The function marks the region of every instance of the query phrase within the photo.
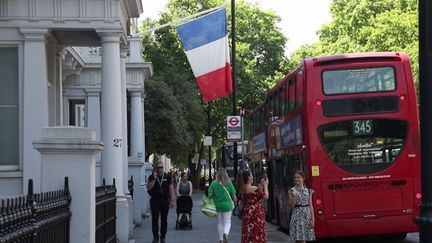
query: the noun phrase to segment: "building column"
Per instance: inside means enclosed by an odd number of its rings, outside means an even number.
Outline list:
[[[22,123],[23,127],[22,148],[23,172],[23,182],[33,178],[34,188],[34,192],[40,192],[41,188],[41,155],[33,148],[32,141],[41,137],[41,127],[48,127],[48,77],[46,45],[46,39],[47,29],[19,29],[24,37],[24,64],[23,71],[24,75],[23,96],[23,119]],[[23,190],[27,192],[27,183],[23,183]]]
[[[143,120],[144,118],[142,102],[142,89],[137,89],[133,90],[130,90],[131,108],[131,156],[135,159],[143,162],[144,158],[143,150],[144,146],[143,143],[144,139],[143,138],[144,134],[143,127]]]
[[[131,155],[132,157],[130,162],[129,160],[129,174],[133,175],[134,181],[134,207],[133,218],[134,222],[138,225],[142,225],[142,205],[146,204],[144,192],[141,186],[142,182],[142,168],[144,164],[143,147],[143,138],[144,134],[143,129],[143,122],[142,97],[142,89],[129,89],[131,106]]]
[[[100,115],[101,110],[100,107],[100,90],[98,89],[92,89],[88,88],[90,89],[86,89],[87,95],[87,99],[86,103],[87,105],[86,112],[87,128],[91,128],[95,131],[96,139],[100,140],[101,136],[100,135],[100,122],[101,124]],[[101,153],[99,150],[96,154],[96,160],[97,162],[101,161]]]
[[[58,126],[62,126],[64,125],[63,118],[64,118],[63,107],[64,103],[63,102],[63,76],[62,61],[64,58],[65,52],[66,52],[64,48],[62,48],[57,54],[57,60],[56,60],[58,67],[58,73],[57,77],[58,81],[58,89],[59,91],[57,95],[57,99],[59,103],[58,112]]]
[[[129,208],[129,238],[132,239],[133,237],[133,209],[134,205],[128,187],[128,178],[129,180],[128,171],[128,150],[127,115],[127,92],[126,85],[127,87],[126,69],[126,65],[128,49],[122,47],[120,52],[121,62],[121,88],[122,110],[122,131],[124,140],[123,153],[123,179],[124,177],[123,185],[123,189],[125,193],[125,196],[128,202]]]
[[[120,53],[121,61],[121,90],[122,112],[122,132],[124,140],[123,147],[123,154],[123,177],[124,175],[123,188],[124,192],[127,194],[129,193],[128,186],[128,150],[127,115],[127,100],[126,77],[126,69],[127,49],[122,48]]]
[[[102,72],[101,95],[101,137],[104,143],[104,149],[102,152],[102,176],[108,181],[116,180],[121,186],[123,179],[123,147],[125,142],[123,137],[122,126],[122,104],[120,58],[120,33],[112,33],[103,32],[99,33],[101,38],[102,48]],[[117,196],[124,196],[123,186],[117,187]]]
[[[147,162],[145,161],[146,155],[146,145],[145,134],[146,136],[145,127],[145,105],[146,93],[144,90],[143,95],[141,101],[141,105],[143,114],[142,123],[143,134],[142,139],[143,159],[144,162]]]
[[[101,99],[101,137],[104,144],[104,149],[102,152],[102,177],[109,181],[115,180],[120,184],[117,187],[117,194],[116,209],[117,213],[116,226],[116,231],[119,242],[124,243],[128,242],[129,238],[129,205],[124,193],[124,189],[123,182],[124,182],[123,147],[128,142],[124,140],[123,132],[122,111],[122,87],[121,82],[122,78],[120,54],[120,43],[121,33],[105,32],[98,32],[101,38],[102,52],[102,68]]]

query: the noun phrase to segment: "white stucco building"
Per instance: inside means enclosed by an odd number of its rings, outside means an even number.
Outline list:
[[[10,195],[25,194],[28,179],[33,179],[35,190],[40,191],[44,189],[41,169],[42,157],[40,152],[34,148],[33,142],[41,138],[43,127],[79,126],[93,129],[97,140],[103,141],[103,149],[95,155],[96,168],[94,172],[95,184],[100,184],[102,177],[111,182],[114,177],[117,182],[117,203],[118,213],[125,214],[134,211],[136,220],[139,221],[141,209],[135,212],[128,197],[127,180],[132,173],[137,180],[136,185],[140,187],[141,168],[144,161],[144,80],[152,76],[152,65],[142,61],[142,44],[140,38],[127,38],[135,28],[135,20],[143,11],[141,0],[0,0],[0,104],[0,195]],[[118,223],[118,240],[126,243],[128,236],[123,233],[125,225],[132,224],[119,216]],[[76,201],[79,196],[71,195]]]

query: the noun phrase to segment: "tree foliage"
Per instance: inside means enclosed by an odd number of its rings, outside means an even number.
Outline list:
[[[305,57],[336,54],[344,53],[378,51],[403,51],[408,53],[411,58],[415,77],[418,75],[418,27],[417,4],[417,0],[334,0],[331,6],[332,22],[324,25],[318,32],[320,37],[319,41],[311,45],[307,45],[300,48],[293,54],[290,60],[289,67],[292,67]]]
[[[204,134],[207,123],[205,110],[208,105],[203,103],[191,70],[174,27],[170,27],[157,31],[150,35],[145,36],[144,41],[145,50],[144,55],[147,60],[152,62],[154,67],[154,77],[145,84],[147,96],[146,103],[146,145],[149,153],[165,153],[174,157],[177,161],[186,159],[192,150],[196,150]],[[286,39],[277,25],[280,19],[274,12],[261,10],[256,4],[252,4],[242,1],[236,1],[236,30],[237,36],[236,47],[238,94],[238,107],[253,109],[265,96],[266,90],[275,83],[284,71],[282,64],[286,62],[284,55],[284,47]],[[229,36],[231,28],[229,1],[221,0],[171,0],[158,20],[147,20],[142,24],[142,29],[147,29],[159,25],[215,7],[227,4]],[[226,127],[225,117],[230,114],[232,110],[231,97],[226,97],[212,103],[212,134],[218,146],[226,140]]]

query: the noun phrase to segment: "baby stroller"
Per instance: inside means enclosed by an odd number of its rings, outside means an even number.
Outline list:
[[[177,200],[177,206],[176,213],[177,211],[176,229],[182,229],[187,228],[191,229],[193,228],[192,223],[192,219],[191,219],[193,203],[192,198],[189,196],[179,196]]]

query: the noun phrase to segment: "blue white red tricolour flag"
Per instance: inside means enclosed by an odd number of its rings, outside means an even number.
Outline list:
[[[229,51],[226,18],[226,11],[224,8],[200,17],[184,24],[177,26],[178,32],[188,59],[195,77],[202,93],[204,100],[208,102],[228,95],[232,93],[232,87],[231,68],[229,56]]]

